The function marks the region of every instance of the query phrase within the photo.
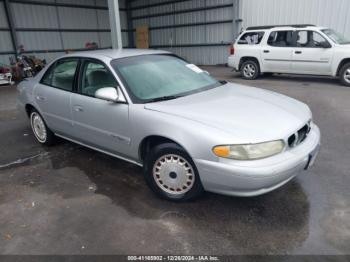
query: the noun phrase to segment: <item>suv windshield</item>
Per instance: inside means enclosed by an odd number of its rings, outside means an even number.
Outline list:
[[[347,39],[341,34],[332,29],[322,29],[324,30],[320,30],[325,34],[333,41],[337,44],[341,44],[342,45],[346,44],[350,44],[350,40]]]
[[[145,103],[173,99],[217,87],[222,84],[194,65],[190,64],[179,58],[171,55],[144,55],[113,60],[111,64],[121,78],[128,91],[134,103]]]

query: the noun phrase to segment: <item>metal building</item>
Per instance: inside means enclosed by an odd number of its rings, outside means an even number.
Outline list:
[[[94,42],[98,44],[99,48],[107,48],[111,47],[111,39],[108,6],[106,0],[0,0],[0,63],[9,64],[9,57],[15,55],[20,46],[23,46],[24,53],[29,54],[34,54],[38,57],[44,58],[49,61],[54,58],[65,53],[67,51],[76,51],[85,49],[85,44],[89,42]],[[123,45],[128,46],[126,11],[124,0],[120,0],[120,9],[121,23],[123,31]]]
[[[134,28],[139,25],[145,24],[149,26],[150,32],[150,48],[159,48],[172,51],[192,62],[198,64],[215,64],[224,63],[227,59],[229,46],[233,40],[236,28],[234,19],[235,15],[235,9],[238,9],[238,0],[194,0],[190,1],[182,0],[173,1],[145,0],[136,0],[131,2],[132,23]]]
[[[346,0],[237,0],[119,0],[123,47],[135,47],[135,28],[141,25],[147,25],[149,29],[149,36],[150,48],[170,50],[196,64],[205,64],[209,65],[226,63],[228,54],[229,46],[243,27],[266,24],[311,23],[331,27],[346,35],[350,35],[350,27],[346,26],[350,23],[350,1]],[[25,54],[34,54],[49,61],[68,50],[73,51],[84,50],[86,42],[96,42],[99,48],[106,48],[111,47],[111,38],[108,7],[107,0],[0,0],[0,62],[8,64],[10,56],[14,55],[19,46],[23,46]]]
[[[350,36],[350,1],[346,0],[265,0],[241,0],[240,9],[240,17],[242,20],[241,27],[245,28],[245,27],[257,25],[284,24],[314,24],[320,26],[330,27],[347,36]]]

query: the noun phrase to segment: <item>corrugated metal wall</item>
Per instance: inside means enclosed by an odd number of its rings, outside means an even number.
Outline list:
[[[150,28],[150,44],[151,48],[157,48],[171,51],[179,55],[196,64],[219,64],[226,63],[227,59],[229,46],[233,39],[233,34],[234,30],[233,25],[234,4],[237,0],[200,0],[176,1],[144,0],[136,0],[131,3],[133,26],[135,28],[141,25],[148,25]]]
[[[244,27],[259,25],[282,24],[288,24],[309,23],[332,28],[350,37],[350,1],[348,0],[277,0],[241,0],[241,5],[240,16],[243,20],[242,26]]]
[[[111,42],[108,7],[107,0],[55,0],[15,1],[9,0],[10,7],[13,15],[13,22],[16,29],[16,33],[18,45],[23,45],[25,51],[38,57],[44,58],[49,61],[60,55],[64,54],[64,50],[84,49],[87,42],[96,42],[100,48],[111,47]],[[8,64],[10,55],[1,54],[1,52],[14,52],[9,29],[5,30],[8,26],[7,20],[4,9],[4,3],[0,0],[0,62]],[[128,46],[127,28],[125,0],[119,0],[122,30],[124,30],[123,35],[123,45]]]
[[[6,54],[2,55],[1,53],[11,52],[13,49],[11,38],[11,36],[8,28],[9,28],[7,21],[5,10],[3,2],[0,2],[0,63],[3,63],[8,64],[8,59],[9,55]]]
[[[268,24],[311,23],[331,27],[342,33],[350,36],[350,14],[350,0],[342,0],[240,0],[240,12],[236,11],[239,0],[119,0],[121,11],[121,23],[123,31],[123,45],[128,46],[133,44],[128,42],[128,30],[126,3],[130,4],[133,30],[139,25],[148,25],[150,29],[150,40],[151,48],[170,50],[196,64],[217,64],[226,63],[229,44],[234,40],[234,34],[237,30],[235,20],[241,17],[243,21],[240,27]],[[38,56],[50,60],[64,53],[64,50],[80,49],[85,47],[86,42],[96,42],[102,48],[111,46],[109,17],[106,0],[8,0],[13,14],[13,22],[16,29],[18,44]],[[14,52],[3,0],[0,0],[0,62],[8,64],[9,52]]]

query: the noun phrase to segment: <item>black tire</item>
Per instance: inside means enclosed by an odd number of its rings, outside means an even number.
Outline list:
[[[31,128],[34,135],[36,139],[39,143],[43,145],[50,146],[54,144],[56,140],[56,138],[54,134],[48,127],[44,119],[38,111],[34,109],[33,108],[30,112],[29,116]],[[39,129],[45,132],[45,137],[41,137],[36,130],[35,125],[40,127],[39,128]],[[34,122],[39,121],[39,124]],[[40,121],[42,121],[42,125],[41,123]]]
[[[178,145],[173,143],[166,143],[154,147],[147,155],[144,164],[144,176],[147,183],[155,194],[164,199],[176,202],[181,202],[195,199],[201,195],[204,190],[196,167],[193,161],[186,151]],[[165,165],[162,172],[162,165],[161,160],[166,157],[169,159],[176,169],[176,165],[180,164],[178,170],[179,175],[172,171],[172,166],[166,166]],[[184,166],[189,169],[187,174],[185,175],[181,173]],[[165,162],[163,164],[169,165],[169,163]],[[178,159],[176,163],[176,155]],[[155,173],[158,169],[159,173]],[[186,181],[186,184],[181,182]],[[176,185],[177,183],[183,186]],[[172,156],[175,159],[171,159]],[[165,182],[162,182],[163,178]],[[188,184],[189,186],[185,189]],[[193,175],[191,179],[191,174]],[[170,186],[166,188],[169,184]]]
[[[252,80],[257,79],[260,74],[260,69],[258,63],[254,60],[246,60],[241,66],[241,70],[240,68],[241,74],[243,79],[250,80]]]
[[[348,63],[344,65],[341,69],[339,75],[340,80],[342,84],[346,86],[350,86],[350,63]]]

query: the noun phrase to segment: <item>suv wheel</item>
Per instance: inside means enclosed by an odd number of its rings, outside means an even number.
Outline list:
[[[145,159],[144,170],[144,175],[147,183],[154,192],[159,196],[168,200],[175,201],[186,201],[198,197],[203,192],[203,188],[197,170],[193,161],[189,155],[178,145],[171,143],[166,143],[154,147]]]
[[[30,112],[30,122],[32,130],[38,142],[44,145],[51,145],[54,143],[55,137],[54,133],[48,128],[44,120],[40,114],[34,109]]]
[[[347,86],[350,86],[350,63],[345,64],[341,69],[340,72],[340,79],[342,83],[343,84]]]
[[[260,72],[259,66],[256,61],[250,60],[248,60],[243,63],[241,67],[241,73],[243,78],[249,80],[253,80],[257,78],[259,76]]]

